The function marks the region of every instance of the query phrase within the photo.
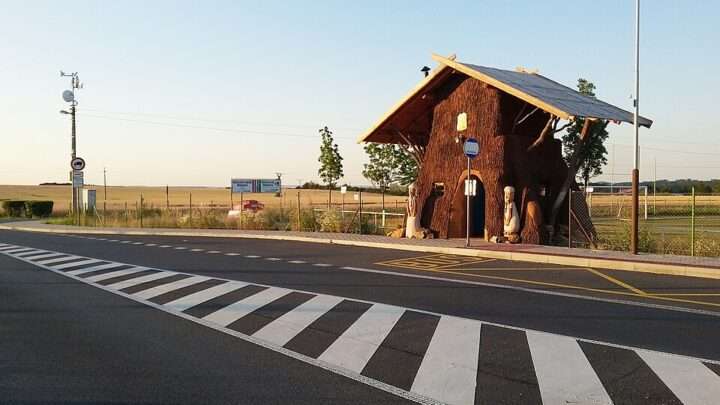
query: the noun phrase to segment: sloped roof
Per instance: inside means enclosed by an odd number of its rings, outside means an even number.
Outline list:
[[[412,121],[407,117],[427,109],[432,100],[422,102],[430,91],[451,74],[453,70],[488,84],[527,102],[562,119],[588,118],[633,123],[633,113],[597,99],[582,94],[577,91],[538,74],[505,70],[458,62],[451,58],[433,55],[433,59],[440,63],[440,67],[427,77],[377,122],[373,127],[360,137],[359,142],[385,142],[394,143],[399,141],[392,130],[408,130],[404,128],[398,128]],[[650,128],[652,120],[639,116],[639,125]]]

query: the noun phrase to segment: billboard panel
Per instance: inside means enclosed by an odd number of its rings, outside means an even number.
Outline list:
[[[275,193],[280,192],[281,186],[280,180],[276,178],[277,179],[231,179],[231,188],[233,193]]]

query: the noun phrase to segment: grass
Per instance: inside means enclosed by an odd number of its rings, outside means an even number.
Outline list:
[[[139,203],[141,194],[144,200],[144,206],[165,209],[168,205],[173,208],[190,206],[190,195],[193,207],[215,207],[229,209],[231,201],[229,189],[218,187],[170,187],[166,197],[166,187],[114,186],[107,188],[107,200],[104,199],[104,191],[102,186],[89,186],[97,190],[97,210],[102,210],[104,205],[110,211],[116,210],[132,209]],[[28,200],[54,200],[54,212],[62,214],[67,212],[71,201],[71,190],[69,186],[0,185],[0,201],[13,199]],[[329,194],[327,190],[283,189],[282,197],[278,197],[273,194],[243,193],[243,200],[256,200],[264,204],[268,208],[275,208],[296,206],[299,197],[301,207],[320,207],[327,206]],[[381,204],[381,195],[377,193],[367,193],[363,192],[363,206],[373,210],[378,210]],[[406,200],[406,196],[397,196],[385,195],[386,208],[403,208]],[[348,192],[344,198],[347,207],[355,207],[359,204],[354,199],[354,192]],[[340,204],[343,198],[339,191],[331,191],[332,204]],[[239,203],[240,195],[236,193],[232,197],[234,204]]]

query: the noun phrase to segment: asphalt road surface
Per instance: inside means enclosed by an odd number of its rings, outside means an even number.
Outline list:
[[[462,257],[310,243],[216,238],[62,235],[0,231],[0,403],[234,403],[393,404],[397,403],[510,404],[714,404],[720,402],[720,281]]]

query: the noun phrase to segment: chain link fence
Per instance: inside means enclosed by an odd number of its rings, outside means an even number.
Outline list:
[[[699,256],[720,256],[720,194],[669,194],[647,195],[641,188],[640,193],[639,210],[638,251],[648,253]],[[573,191],[570,195],[569,216],[571,220],[570,245],[577,247],[593,247],[601,249],[630,251],[632,196],[627,188],[611,192],[606,190],[589,192],[581,191]],[[588,225],[579,214],[579,206],[586,206]],[[594,230],[594,235],[587,237],[582,230],[590,228]]]

